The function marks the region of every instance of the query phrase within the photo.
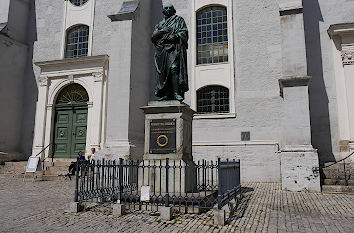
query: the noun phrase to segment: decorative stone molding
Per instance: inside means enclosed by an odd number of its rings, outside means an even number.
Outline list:
[[[95,82],[103,82],[105,77],[103,73],[104,72],[93,72],[92,75],[94,78]]]
[[[53,104],[47,104],[46,108],[47,106],[47,110],[52,110],[53,106]]]
[[[280,95],[281,96],[283,96],[283,91],[284,87],[288,87],[303,86],[309,86],[311,82],[311,78],[310,76],[306,76],[304,77],[289,77],[281,79],[279,79]]]
[[[301,0],[297,0],[297,1],[288,2],[279,4],[279,10],[280,16],[292,15],[297,14],[303,13],[303,6]]]
[[[73,83],[74,81],[74,75],[71,74],[67,76],[69,77],[67,78],[69,82],[69,83]]]
[[[110,18],[112,22],[117,21],[121,21],[130,20],[134,19],[135,14],[139,7],[139,1],[133,0],[135,1],[124,1],[120,10],[117,14],[106,16]]]
[[[41,76],[43,75],[39,76],[38,81],[40,86],[47,86],[48,84],[48,77],[46,76]]]
[[[354,64],[354,50],[342,50],[341,54],[343,65],[350,65]]]

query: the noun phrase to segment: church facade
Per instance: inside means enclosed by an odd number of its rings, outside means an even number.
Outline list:
[[[354,3],[343,0],[271,0],[259,1],[237,0],[137,0],[133,1],[115,0],[74,0],[58,1],[42,0],[35,3],[36,40],[33,51],[33,69],[37,82],[38,97],[36,102],[32,154],[37,154],[48,145],[52,145],[42,155],[57,158],[74,158],[79,150],[90,154],[90,148],[96,148],[96,157],[142,159],[144,151],[144,115],[141,108],[153,99],[155,70],[153,61],[154,49],[151,39],[153,28],[162,18],[162,5],[168,2],[173,4],[178,14],[185,19],[189,32],[188,64],[189,90],[186,94],[184,102],[197,112],[193,118],[193,160],[241,159],[242,181],[281,182],[290,190],[306,189],[319,191],[319,178],[318,169],[321,164],[342,159],[354,150],[354,97],[352,93],[354,69],[354,17],[351,13],[354,8]]]

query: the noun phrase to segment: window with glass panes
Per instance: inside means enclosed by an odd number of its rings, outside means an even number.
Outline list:
[[[80,6],[84,5],[88,0],[70,0],[70,1],[73,5]]]
[[[197,110],[198,114],[219,113],[229,113],[229,89],[225,87],[221,86],[206,86],[208,87],[204,87],[197,91]]]
[[[227,18],[227,11],[225,7],[213,6],[202,9],[197,14],[197,64],[204,64],[224,62],[228,62],[228,41]]]
[[[68,30],[67,34],[66,47],[66,58],[71,58],[78,57],[87,56],[88,52],[88,47],[89,31],[89,27],[85,25],[80,25]]]

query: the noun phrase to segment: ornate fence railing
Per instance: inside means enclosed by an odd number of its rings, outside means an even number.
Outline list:
[[[187,208],[210,209],[217,205],[219,209],[235,198],[241,193],[240,177],[240,161],[210,161],[188,162],[172,160],[126,161],[121,159],[118,161],[76,161],[76,168],[75,198],[75,202],[97,201],[98,202],[115,202],[127,204],[129,206],[170,206],[182,208]]]

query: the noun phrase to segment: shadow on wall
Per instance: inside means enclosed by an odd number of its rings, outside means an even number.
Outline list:
[[[312,82],[309,91],[310,112],[311,122],[311,128],[312,144],[318,151],[320,163],[335,161],[335,159],[332,151],[332,147],[329,112],[329,101],[323,77],[323,66],[319,22],[323,22],[323,19],[318,0],[303,0],[305,37],[308,75],[312,77]]]
[[[27,157],[31,156],[33,142],[35,119],[36,107],[36,103],[38,96],[38,89],[35,76],[33,69],[33,49],[34,43],[37,39],[36,18],[35,5],[35,1],[31,1],[28,23],[27,32],[27,43],[28,49],[27,58],[27,62],[24,73],[23,107],[22,132],[20,143],[21,141],[20,149],[23,154]]]

